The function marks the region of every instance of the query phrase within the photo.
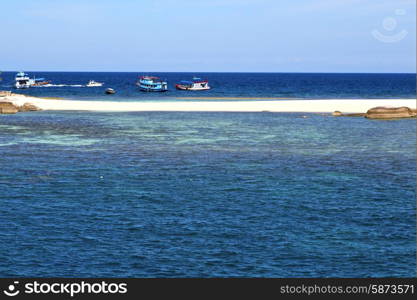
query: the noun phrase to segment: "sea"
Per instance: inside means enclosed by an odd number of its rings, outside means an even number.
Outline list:
[[[27,72],[30,77],[43,78],[51,83],[46,87],[38,87],[25,90],[21,89],[19,93],[40,97],[61,97],[66,99],[116,101],[182,101],[193,98],[205,98],[204,101],[222,101],[221,97],[236,98],[269,98],[302,99],[328,99],[347,98],[351,99],[378,98],[407,98],[416,99],[416,74],[375,74],[295,73],[172,73],[144,72],[140,73],[126,72],[122,73],[110,72]],[[136,82],[141,75],[150,75],[157,76],[168,82],[169,90],[163,93],[153,93],[139,92]],[[190,80],[194,77],[209,80],[210,90],[194,92],[175,90],[175,84],[182,80]],[[13,90],[14,79],[16,72],[4,72],[0,75],[3,79],[0,83],[0,90]],[[94,80],[105,84],[101,87],[85,87],[89,80]],[[117,92],[113,95],[104,95],[105,88],[112,88]]]
[[[369,120],[361,117],[337,118],[327,114],[296,113],[166,112],[117,112],[41,111],[0,116],[0,277],[416,277],[416,119],[388,120]],[[277,98],[312,99],[329,98],[416,98],[416,75],[412,74],[178,73],[99,73],[30,72],[30,76],[43,77],[54,85],[18,91],[32,96],[87,100],[122,101],[177,101],[181,98],[202,98],[206,101],[215,101],[219,98]],[[168,80],[171,89],[165,93],[138,92],[135,82],[139,75],[156,75]],[[198,93],[175,91],[174,82],[193,76],[207,78],[214,89]],[[0,89],[11,89],[14,73],[2,72]],[[90,80],[104,82],[104,87],[92,88],[83,87]],[[116,89],[116,95],[104,95],[107,86]]]

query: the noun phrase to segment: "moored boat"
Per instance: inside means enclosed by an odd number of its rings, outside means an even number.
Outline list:
[[[152,92],[164,92],[168,90],[168,85],[166,81],[164,81],[157,77],[151,76],[141,76],[137,82],[136,85],[138,85],[141,91]]]
[[[208,84],[208,80],[203,80],[199,78],[195,77],[193,77],[192,81],[183,80],[176,84],[176,89],[181,90],[199,91],[204,90],[208,90],[211,88]]]
[[[107,88],[105,91],[106,94],[115,94],[116,93],[114,89],[110,88]]]

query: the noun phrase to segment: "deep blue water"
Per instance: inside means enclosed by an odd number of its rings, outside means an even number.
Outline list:
[[[302,118],[300,114],[254,113],[131,113],[36,112],[0,116],[0,188],[0,276],[133,277],[220,277],[238,276],[251,277],[416,277],[416,120],[372,121],[362,118],[338,118],[315,114]]]
[[[27,90],[20,90],[18,92],[41,97],[59,97],[79,99],[121,100],[125,101],[142,100],[171,100],[176,97],[272,97],[295,98],[416,98],[416,74],[347,74],[305,73],[156,73],[110,73],[102,72],[98,73],[86,72],[28,72],[30,76],[42,77],[57,85],[65,85],[58,87],[40,87]],[[165,93],[146,93],[138,91],[135,83],[139,75],[156,75],[169,81],[169,91]],[[191,92],[175,90],[174,84],[184,79],[191,79],[194,75],[207,79],[212,87],[210,91]],[[0,89],[12,89],[15,72],[6,72],[1,75],[4,79],[0,84]],[[86,88],[78,86],[86,84],[90,79],[106,83],[103,87]],[[114,95],[104,95],[104,90],[108,87],[114,88],[118,92]]]

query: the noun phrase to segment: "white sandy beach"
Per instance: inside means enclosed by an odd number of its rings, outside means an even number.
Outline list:
[[[134,111],[196,111],[219,112],[260,112],[264,111],[277,112],[295,112],[318,113],[330,113],[338,110],[344,113],[365,113],[368,109],[379,106],[389,106],[396,107],[405,106],[416,110],[416,99],[337,99],[315,100],[280,100],[258,101],[188,101],[162,102],[127,102],[105,101],[52,100],[13,94],[12,96],[4,97],[0,98],[0,101],[8,101],[20,106],[27,102],[35,105],[43,110],[66,111],[107,111],[111,112]]]

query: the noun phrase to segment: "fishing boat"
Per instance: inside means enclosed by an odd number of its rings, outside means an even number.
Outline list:
[[[106,94],[115,94],[116,93],[114,89],[110,88],[107,88],[105,91]]]
[[[28,74],[27,74],[23,72],[20,72],[16,74],[15,79],[15,88],[19,89],[28,88],[35,84],[35,79],[33,79],[29,78]]]
[[[30,86],[32,86],[36,87],[49,85],[51,82],[52,81],[47,81],[43,78],[38,78],[40,79],[33,79],[36,81]]]
[[[94,81],[95,80],[90,80],[86,85],[86,87],[99,87],[103,86],[103,83]]]
[[[139,86],[139,87],[141,91],[152,92],[164,92],[168,90],[168,85],[166,81],[164,81],[157,77],[151,76],[141,76],[135,85]]]
[[[208,90],[211,88],[210,87],[207,80],[202,80],[201,78],[193,77],[192,81],[183,80],[176,84],[176,89],[181,90],[199,91],[204,90]]]

